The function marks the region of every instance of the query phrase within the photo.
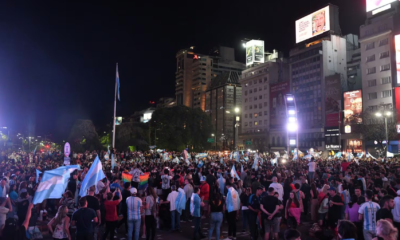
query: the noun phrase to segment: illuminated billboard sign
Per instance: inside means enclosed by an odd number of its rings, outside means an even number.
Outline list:
[[[260,40],[251,40],[245,44],[246,50],[246,65],[250,65],[254,63],[264,63],[264,41]]]
[[[366,12],[369,12],[373,10],[384,6],[390,3],[397,1],[398,0],[366,0]]]
[[[357,90],[355,91],[345,92],[344,95],[344,124],[357,124],[362,123],[362,92],[361,90]]]
[[[296,43],[297,43],[301,42],[330,30],[330,9],[328,5],[327,7],[326,7],[315,12],[300,19],[296,21]]]
[[[396,35],[395,38],[395,47],[396,57],[396,61],[397,83],[400,84],[400,35]]]

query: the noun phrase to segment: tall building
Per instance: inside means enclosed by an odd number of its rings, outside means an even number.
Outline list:
[[[239,137],[239,148],[244,149],[256,149],[260,151],[264,151],[269,150],[273,147],[283,146],[278,138],[283,139],[284,132],[275,126],[275,117],[273,118],[274,126],[270,129],[270,108],[272,109],[270,94],[271,87],[282,84],[287,86],[287,91],[289,88],[289,67],[286,59],[283,59],[283,54],[274,50],[272,53],[264,53],[264,63],[260,63],[248,65],[247,69],[243,71],[240,80],[243,91],[241,110],[242,119],[241,124],[242,131]],[[273,89],[280,91],[280,88]],[[277,137],[277,142],[274,141]]]
[[[367,16],[366,23],[360,27],[360,34],[361,54],[362,64],[361,62],[363,89],[363,109],[368,110],[375,111],[382,106],[389,109],[393,109],[395,100],[393,88],[399,86],[400,80],[396,76],[396,65],[395,36],[400,33],[400,15],[399,2],[394,2],[380,7],[387,10],[375,12],[381,8],[367,12]]]
[[[168,108],[176,106],[176,99],[174,98],[160,98],[157,104],[157,108]]]
[[[397,113],[388,118],[388,122],[397,121],[397,125],[400,126],[400,34],[400,3],[395,0],[390,0],[386,1],[367,1],[367,17],[364,25],[360,26],[361,61],[362,79],[362,90],[363,110],[370,112],[372,116],[379,110],[389,110]],[[398,152],[398,141],[391,141],[388,148],[390,152]],[[363,119],[364,124],[378,123],[384,120],[377,118],[372,118],[368,119]],[[365,143],[367,149],[371,150],[375,149],[374,141],[371,140]],[[396,46],[398,51],[396,56]]]
[[[349,34],[345,36],[346,41],[347,55],[347,81],[344,81],[344,85],[342,82],[342,92],[350,91],[359,90],[362,88],[362,84],[361,61],[361,50],[359,46],[359,40],[357,35]]]
[[[341,30],[339,24],[339,10],[337,6],[329,4],[328,6],[306,16],[296,22],[296,38],[297,46],[290,51],[290,91],[294,94],[297,103],[299,147],[302,151],[312,148],[320,150],[340,150],[339,135],[339,126],[342,94],[341,90],[341,86],[347,77],[347,62],[346,39],[341,36]]]
[[[216,140],[215,145],[217,149],[235,149],[237,138],[239,131],[240,114],[239,109],[241,105],[242,95],[242,88],[239,82],[239,73],[232,71],[227,72],[225,71],[214,78],[205,93],[205,113],[209,115],[211,119],[214,130],[215,128],[214,136]]]
[[[231,72],[231,71],[239,73],[245,68],[243,63],[235,61],[234,56],[234,50],[235,49],[221,46],[213,51],[209,54],[196,53],[193,46],[188,49],[179,50],[176,56],[177,60],[176,83],[176,99],[177,105],[183,105],[194,108],[200,108],[205,111],[205,91],[210,85],[212,79],[225,72]]]

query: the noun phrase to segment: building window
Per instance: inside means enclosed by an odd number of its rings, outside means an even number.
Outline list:
[[[368,87],[372,87],[376,86],[376,79],[372,80],[369,80],[368,83]]]
[[[368,96],[369,101],[370,100],[377,99],[377,93],[375,92],[373,93],[369,93]]]
[[[268,81],[268,78],[266,76],[264,79],[264,83]]]
[[[252,85],[252,81],[250,81],[249,83],[250,87]]]
[[[249,94],[252,94],[252,90],[249,90]]]
[[[245,91],[245,96],[247,96],[247,91]]]
[[[254,109],[257,109],[257,104],[255,104],[254,107]]]
[[[366,60],[368,62],[376,61],[375,60],[375,53],[374,55],[368,56]]]
[[[264,111],[264,116],[267,116],[268,115],[268,111]]]
[[[382,98],[391,97],[391,90],[386,90],[382,92]]]
[[[257,84],[257,80],[254,80],[254,84]]]
[[[259,99],[262,99],[262,95],[261,96],[260,94]]]
[[[248,99],[246,97],[245,99],[245,103],[246,103]]]
[[[244,123],[246,128],[248,126],[248,122],[247,122]]]
[[[268,89],[268,85],[266,85],[268,84],[264,85],[264,90],[267,90]]]
[[[250,97],[249,100],[249,102],[252,102],[253,100],[254,99]]]
[[[382,52],[380,55],[381,60],[382,58],[386,58],[390,56],[390,55],[389,51],[385,51],[387,52]]]
[[[264,107],[267,107],[268,106],[268,102],[264,102]]]
[[[248,108],[248,106],[245,106],[245,110],[249,109]]]
[[[254,126],[257,126],[258,124],[257,120],[255,123],[254,121]]]
[[[372,43],[368,43],[366,46],[366,50],[369,50],[374,48],[375,46],[375,42],[370,42]]]
[[[391,83],[391,77],[385,77],[381,79],[382,83],[383,84],[387,84]]]
[[[385,71],[390,70],[390,64],[384,64],[386,65],[382,65],[380,68],[381,71]]]
[[[251,119],[253,118],[253,114],[250,113],[249,116],[250,120]]]
[[[259,79],[259,83],[262,83],[262,79]]]
[[[249,117],[248,116],[248,114],[245,114],[245,118]]]
[[[257,97],[254,97],[254,101],[258,100],[257,99]]]
[[[252,127],[253,126],[252,122],[249,122],[249,126]]]
[[[252,109],[252,105],[250,105],[249,107],[250,111]]]
[[[381,40],[379,44],[379,46],[387,45],[388,43],[388,38]]]
[[[259,125],[262,125],[262,120],[260,120],[259,123]]]
[[[260,116],[262,116],[262,112],[260,110],[259,115]]]
[[[262,103],[259,103],[259,109],[263,108],[262,107]]]
[[[257,118],[258,116],[258,114],[256,113],[254,113],[254,117]]]
[[[371,67],[373,68],[368,68],[367,70],[367,74],[372,74],[376,73],[376,67]]]
[[[257,88],[255,88],[254,91],[255,94],[257,92]]]

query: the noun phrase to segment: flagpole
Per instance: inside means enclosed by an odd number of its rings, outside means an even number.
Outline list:
[[[112,147],[115,148],[115,129],[116,113],[116,106],[117,90],[117,79],[115,79],[115,92],[114,103],[114,107],[113,124],[113,135],[112,140],[113,138]],[[118,63],[116,63],[116,71],[118,71]]]

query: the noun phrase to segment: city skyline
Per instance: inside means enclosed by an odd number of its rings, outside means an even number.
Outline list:
[[[174,97],[176,62],[175,57],[177,50],[194,45],[207,49],[220,45],[234,48],[237,61],[245,62],[244,50],[241,45],[241,40],[245,38],[261,39],[265,40],[265,50],[278,49],[288,56],[289,49],[295,46],[295,21],[318,9],[327,5],[328,1],[317,1],[290,1],[293,6],[289,8],[285,6],[289,1],[269,2],[260,2],[255,11],[243,10],[243,3],[228,3],[210,7],[183,4],[164,8],[160,6],[138,6],[131,4],[94,5],[53,3],[45,4],[28,4],[21,6],[9,0],[1,9],[3,18],[1,24],[4,34],[0,41],[1,84],[0,95],[0,125],[8,126],[15,131],[33,131],[37,133],[53,133],[56,137],[65,137],[76,119],[92,119],[96,125],[112,122],[113,95],[115,76],[115,62],[119,63],[121,87],[121,101],[117,105],[117,115],[126,115],[148,107],[148,101],[156,101],[162,97]],[[359,30],[365,19],[365,0],[344,2],[340,1],[329,1],[339,7],[340,24],[343,35],[350,33],[358,34]]]

